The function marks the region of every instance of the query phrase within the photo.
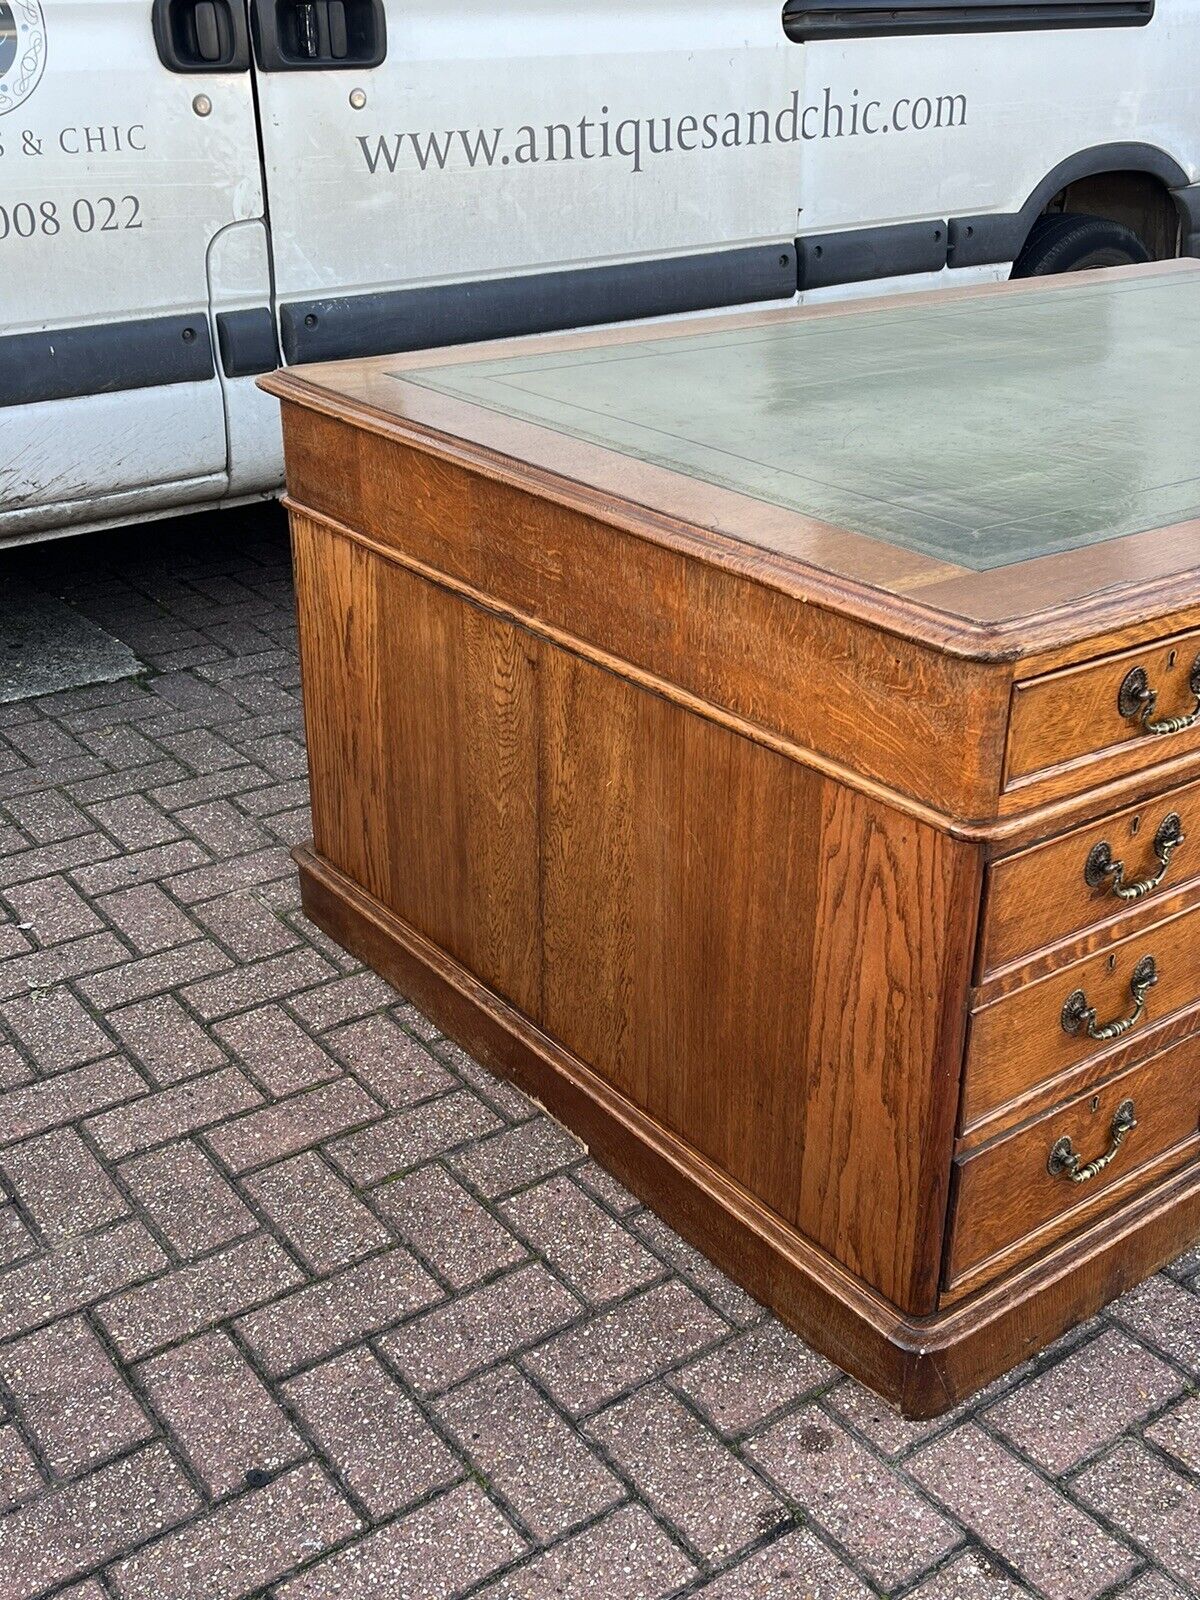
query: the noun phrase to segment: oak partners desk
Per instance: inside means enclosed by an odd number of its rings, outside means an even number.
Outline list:
[[[464,1047],[535,1095],[641,1197],[818,1348],[914,1416],[935,1415],[1088,1315],[1200,1238],[1200,521],[1200,302],[1200,263],[1178,263],[890,300],[761,313],[298,368],[264,381],[283,404],[315,835],[298,853],[306,910],[333,937],[392,979]]]

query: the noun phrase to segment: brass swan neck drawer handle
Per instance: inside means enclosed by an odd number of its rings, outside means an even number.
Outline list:
[[[1153,735],[1166,735],[1183,731],[1200,723],[1200,656],[1196,657],[1190,672],[1187,686],[1197,702],[1192,711],[1182,716],[1155,720],[1153,715],[1157,702],[1157,691],[1151,687],[1145,669],[1139,666],[1131,669],[1122,682],[1118,692],[1118,708],[1120,716],[1139,720],[1144,731]]]
[[[1078,989],[1070,994],[1064,1004],[1061,1015],[1061,1024],[1065,1032],[1073,1035],[1082,1031],[1093,1040],[1110,1040],[1121,1036],[1133,1028],[1142,1016],[1150,988],[1157,982],[1158,975],[1154,957],[1148,954],[1138,961],[1131,976],[1130,989],[1135,1003],[1133,1011],[1129,1015],[1103,1025],[1097,1024],[1095,1007],[1089,1006],[1083,989]]]
[[[1159,864],[1159,870],[1151,876],[1126,882],[1123,861],[1113,859],[1110,845],[1106,842],[1098,842],[1089,853],[1084,866],[1084,878],[1089,888],[1097,889],[1110,877],[1109,890],[1119,899],[1129,901],[1136,900],[1159,886],[1167,873],[1172,854],[1185,840],[1180,815],[1171,812],[1164,818],[1156,832],[1153,843],[1154,852]]]
[[[1076,1148],[1065,1135],[1054,1144],[1045,1168],[1052,1178],[1065,1178],[1071,1183],[1085,1183],[1105,1169],[1121,1147],[1126,1135],[1137,1127],[1137,1119],[1133,1113],[1133,1100],[1123,1100],[1114,1113],[1110,1130],[1108,1149],[1093,1161],[1083,1162]]]

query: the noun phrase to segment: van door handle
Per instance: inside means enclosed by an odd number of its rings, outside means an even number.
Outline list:
[[[247,71],[250,63],[248,29],[243,0],[154,0],[151,16],[153,33],[159,58],[168,70],[178,73],[239,73]]]
[[[358,69],[380,66],[386,56],[386,20],[383,0],[250,0],[253,37],[258,67],[265,72],[280,71]]]

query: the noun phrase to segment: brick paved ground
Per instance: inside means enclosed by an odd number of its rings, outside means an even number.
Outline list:
[[[0,708],[0,1386],[0,1600],[69,1593],[73,1600],[450,1600],[639,1600],[701,1593],[709,1600],[847,1600],[878,1593],[932,1599],[1173,1600],[1200,1592],[1200,1250],[972,1406],[932,1427],[906,1424],[798,1342],[587,1160],[566,1134],[453,1047],[397,995],[323,939],[301,916],[287,848],[307,833],[305,766],[285,543],[274,515],[261,511],[7,556],[6,564],[64,593],[147,662],[145,677]]]

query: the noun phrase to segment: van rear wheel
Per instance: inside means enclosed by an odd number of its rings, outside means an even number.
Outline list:
[[[1016,278],[1149,262],[1152,258],[1140,237],[1130,228],[1105,218],[1080,214],[1063,213],[1041,217],[1035,224],[1013,267],[1011,277]]]

